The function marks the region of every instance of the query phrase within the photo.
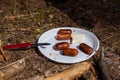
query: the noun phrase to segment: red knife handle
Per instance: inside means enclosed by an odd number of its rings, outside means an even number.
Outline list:
[[[3,48],[11,50],[9,49],[27,49],[31,47],[31,44],[29,43],[21,43],[19,44],[14,44],[10,45],[12,44],[8,45],[5,45]]]

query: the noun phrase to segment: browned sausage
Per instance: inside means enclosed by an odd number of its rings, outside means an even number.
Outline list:
[[[70,56],[76,56],[78,54],[78,50],[76,49],[70,48],[65,49],[63,51],[63,55]]]
[[[80,50],[87,54],[91,54],[93,50],[91,47],[84,43],[81,43],[79,46]]]
[[[70,47],[68,46],[70,46],[68,42],[62,42],[55,44],[54,49],[57,50],[62,50],[68,48]]]
[[[57,40],[67,40],[71,38],[71,34],[57,34],[56,37]]]
[[[58,34],[72,34],[72,30],[70,29],[60,29],[58,32]]]

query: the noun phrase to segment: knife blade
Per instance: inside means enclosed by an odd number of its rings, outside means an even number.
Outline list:
[[[26,49],[33,48],[39,46],[50,45],[50,43],[37,43],[33,44],[29,43],[20,43],[16,44],[11,44],[3,46],[3,48],[9,50],[22,49]]]

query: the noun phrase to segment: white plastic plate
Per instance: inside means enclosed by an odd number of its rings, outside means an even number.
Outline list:
[[[70,27],[64,27],[60,28],[56,28],[48,31],[44,33],[39,37],[38,42],[39,43],[51,43],[51,45],[43,46],[47,48],[43,48],[39,46],[38,47],[39,51],[45,56],[49,59],[56,62],[63,63],[75,63],[79,62],[84,61],[90,58],[95,54],[99,47],[99,41],[98,39],[93,33],[83,29]],[[93,50],[93,51],[91,55],[86,54],[76,47],[80,44],[70,44],[71,49],[72,48],[78,49],[78,55],[73,57],[67,56],[63,56],[65,55],[60,54],[60,51],[57,51],[53,49],[53,47],[56,43],[61,42],[68,42],[70,43],[70,40],[56,40],[55,36],[57,35],[58,30],[59,30],[62,29],[70,29],[72,30],[72,34],[83,34],[85,35],[85,39],[84,39],[83,43],[85,43],[94,49]]]

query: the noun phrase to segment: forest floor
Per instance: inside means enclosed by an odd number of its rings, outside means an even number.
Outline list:
[[[88,0],[57,0],[6,0],[0,0],[0,39],[2,42],[2,46],[9,43],[9,44],[20,43],[25,42],[36,43],[38,39],[42,34],[43,33],[49,30],[54,28],[65,27],[74,27],[78,28],[85,29],[94,33],[98,37],[100,41],[100,45],[104,46],[105,54],[105,60],[107,64],[107,69],[109,73],[112,80],[119,80],[120,78],[120,1],[118,0],[92,0],[94,1]],[[33,49],[23,50],[14,50],[16,51],[3,50],[11,57],[6,61],[4,61],[0,62],[0,67],[4,66],[11,63],[33,54],[32,58],[28,59],[27,62],[27,66],[25,70],[11,78],[8,80],[26,80],[30,77],[35,75],[36,74],[46,75],[49,73],[55,73],[59,72],[68,67],[68,65],[64,64],[56,63],[49,60],[47,58],[40,54],[37,49],[31,48]]]

